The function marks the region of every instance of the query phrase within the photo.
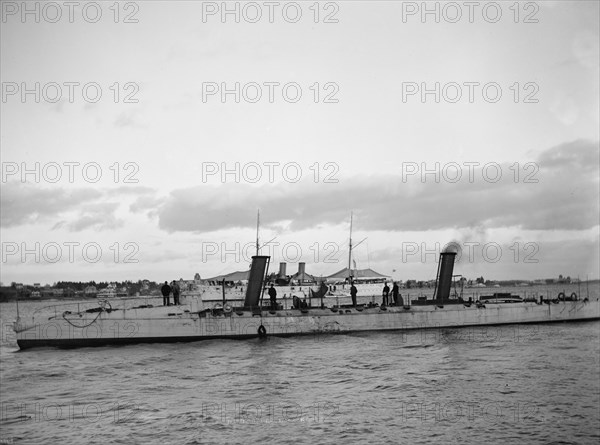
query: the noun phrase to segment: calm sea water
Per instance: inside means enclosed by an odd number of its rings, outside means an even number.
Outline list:
[[[600,439],[600,322],[525,325],[367,334],[238,341],[209,341],[192,343],[136,345],[65,350],[45,348],[19,352],[9,323],[16,317],[15,303],[0,303],[2,330],[0,377],[1,402],[0,443],[30,444],[43,443],[203,444],[258,443],[409,443],[517,443],[597,443]],[[20,305],[21,313],[43,306],[49,302],[34,302]],[[590,287],[590,298],[599,297],[598,283]],[[569,294],[578,287],[566,287]]]

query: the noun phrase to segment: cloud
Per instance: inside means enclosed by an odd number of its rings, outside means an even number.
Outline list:
[[[130,185],[123,185],[118,187],[117,187],[106,190],[106,196],[137,195],[143,196],[157,193],[155,189],[150,187]]]
[[[563,125],[568,126],[575,124],[579,118],[580,112],[577,102],[564,91],[557,91],[555,94],[550,110],[554,115],[558,121],[560,121]]]
[[[129,210],[134,213],[138,213],[140,212],[147,211],[147,215],[151,218],[157,215],[160,207],[167,199],[163,197],[158,197],[154,195],[145,195],[139,197],[130,205]]]
[[[33,184],[14,182],[3,183],[0,199],[2,211],[1,222],[2,226],[8,227],[43,221],[67,211],[71,211],[92,200],[98,199],[103,195],[100,191],[89,188],[82,188],[71,190],[60,188],[43,188]]]
[[[140,120],[140,114],[139,110],[129,110],[120,113],[115,119],[114,124],[117,127],[123,128],[126,127],[141,128],[145,126]]]
[[[52,230],[65,228],[71,231],[79,231],[91,228],[95,230],[113,230],[122,226],[125,222],[114,215],[120,203],[101,201],[107,197],[121,196],[125,194],[144,195],[155,192],[151,189],[136,186],[128,187],[123,186],[116,189],[101,190],[89,188],[77,188],[69,189],[58,187],[43,188],[39,185],[12,181],[2,185],[1,204],[2,212],[1,223],[3,227],[9,227],[35,223],[52,222],[54,218],[63,218],[53,223]],[[64,214],[76,212],[76,217],[65,219]]]
[[[599,39],[597,31],[585,30],[578,33],[573,40],[572,45],[572,52],[578,63],[585,67],[589,68],[598,69],[599,61],[599,55],[600,51],[599,46]]]
[[[300,230],[324,224],[337,224],[347,219],[350,211],[354,209],[363,230],[431,230],[449,228],[475,227],[479,231],[489,228],[515,226],[527,230],[581,230],[598,225],[598,142],[579,140],[552,148],[542,153],[534,164],[501,164],[502,177],[494,183],[495,169],[484,171],[480,167],[475,169],[473,182],[469,181],[466,166],[460,181],[454,183],[441,179],[437,182],[432,174],[423,181],[418,174],[403,182],[400,176],[385,176],[357,177],[334,184],[316,184],[310,181],[293,184],[287,183],[257,187],[244,184],[225,184],[218,186],[200,186],[172,191],[158,211],[160,228],[170,232],[179,231],[202,232],[233,228],[252,228],[256,222],[256,209],[261,209],[262,221],[267,225],[291,220],[290,230]]]
[[[600,157],[600,152],[598,143],[582,140],[577,140],[572,142],[559,145],[542,152],[538,158],[538,163],[545,168],[552,169],[557,173],[561,170],[568,170],[568,173],[574,173],[583,171],[590,172],[598,172]]]
[[[115,212],[119,205],[118,203],[108,203],[97,203],[84,205],[81,209],[78,216],[64,225],[67,229],[73,232],[76,232],[88,229],[93,229],[97,231],[108,230],[113,230],[123,226],[125,222],[121,219],[116,218]]]
[[[276,231],[297,231],[347,222],[350,211],[354,211],[361,230],[402,231],[418,231],[456,229],[478,239],[491,228],[514,227],[524,230],[583,230],[597,225],[599,217],[599,142],[578,140],[547,149],[539,155],[535,163],[500,164],[501,178],[492,181],[497,169],[482,170],[481,165],[474,170],[471,182],[468,168],[464,167],[460,181],[452,182],[429,175],[423,178],[418,174],[403,179],[400,174],[343,178],[337,184],[315,183],[311,180],[297,183],[281,183],[258,186],[251,184],[228,183],[215,186],[207,185],[174,190],[167,196],[158,196],[155,189],[134,185],[103,189],[81,188],[44,188],[36,184],[12,182],[3,185],[1,197],[3,227],[50,221],[54,230],[65,228],[71,231],[92,230],[112,230],[124,226],[124,220],[117,218],[115,197],[132,196],[129,212],[136,213],[145,212],[151,218],[157,217],[159,228],[168,232],[186,232],[199,233],[230,229],[255,227],[257,209],[261,209],[261,224]]]

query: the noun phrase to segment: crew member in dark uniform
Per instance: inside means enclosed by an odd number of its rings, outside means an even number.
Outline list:
[[[173,280],[171,288],[172,288],[173,295],[174,305],[178,305],[180,304],[179,300],[180,290],[179,284],[174,280]]]
[[[268,292],[270,299],[271,308],[272,310],[276,310],[277,306],[276,299],[277,294],[276,290],[273,285],[272,283],[271,286],[268,291]]]
[[[354,284],[355,283],[351,282],[350,295],[351,293],[352,303],[355,308],[357,304],[357,289]]]
[[[161,292],[163,296],[163,305],[165,306],[169,306],[170,304],[170,300],[169,296],[171,292],[171,288],[168,284],[166,280],[164,284],[161,288]]]
[[[382,302],[382,306],[388,306],[389,304],[389,295],[390,289],[386,281],[382,294],[383,295]]]
[[[394,282],[392,289],[392,293],[393,301],[395,306],[399,306],[399,302],[398,298],[399,294],[399,287],[397,283],[398,282]]]

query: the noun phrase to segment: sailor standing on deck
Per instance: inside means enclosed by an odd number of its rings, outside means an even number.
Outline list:
[[[356,307],[357,303],[357,289],[352,281],[351,284],[350,292],[353,306]]]
[[[390,289],[386,281],[382,294],[383,295],[382,302],[382,306],[388,306],[389,304],[389,295]]]
[[[180,287],[178,283],[174,280],[173,279],[172,285],[172,289],[173,295],[174,305],[178,305],[180,304],[179,299],[180,291]]]
[[[161,288],[161,292],[163,296],[163,304],[164,306],[168,306],[170,305],[170,301],[169,296],[171,292],[171,288],[168,284],[166,280],[164,284]]]
[[[275,288],[274,287],[272,283],[268,291],[268,293],[270,298],[271,310],[276,310],[277,307],[276,298],[277,293]]]
[[[397,282],[395,282],[393,283],[392,292],[391,290],[393,301],[395,306],[399,306],[399,298],[398,300],[399,294],[399,287]]]

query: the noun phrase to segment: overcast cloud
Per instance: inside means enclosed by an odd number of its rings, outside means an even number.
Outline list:
[[[265,5],[259,22],[203,15],[203,2],[138,2],[134,22],[114,21],[112,2],[100,2],[102,17],[92,24],[77,12],[70,23],[68,7],[58,2],[63,18],[57,22],[12,14],[0,26],[0,75],[5,95],[0,103],[2,174],[0,227],[3,242],[19,248],[2,266],[1,282],[52,282],[65,279],[104,280],[215,275],[248,267],[240,255],[204,257],[207,243],[230,252],[256,239],[256,212],[261,209],[260,238],[302,245],[302,258],[318,273],[332,272],[345,266],[323,262],[325,243],[337,243],[340,262],[347,242],[351,211],[357,239],[368,239],[355,252],[357,263],[389,273],[396,269],[397,278],[429,278],[436,269],[429,264],[401,263],[402,243],[493,242],[506,247],[536,243],[539,263],[508,262],[464,264],[472,275],[533,278],[588,272],[598,279],[600,111],[600,3],[596,1],[536,2],[535,21],[515,20],[513,2],[497,2],[503,13],[495,24],[479,12],[472,17],[461,1],[462,18],[456,23],[419,14],[403,17],[403,1],[336,1],[335,20],[326,22],[324,13],[315,20],[313,2],[299,2],[303,14],[296,24],[277,13],[271,21]],[[101,261],[46,264],[22,260],[21,251],[51,243],[97,243],[105,253]],[[223,172],[252,164],[279,163],[274,180],[222,177]],[[302,169],[297,183],[284,175],[281,166],[293,163]],[[439,181],[431,174],[421,177],[423,168],[434,169],[441,168]],[[453,184],[455,171],[447,166],[458,164],[463,177]],[[220,172],[206,178],[206,165],[219,166]],[[133,252],[139,261],[125,264],[121,260]],[[476,165],[472,183],[468,165]],[[494,181],[496,165],[503,175]],[[72,98],[67,85],[75,85]]]

